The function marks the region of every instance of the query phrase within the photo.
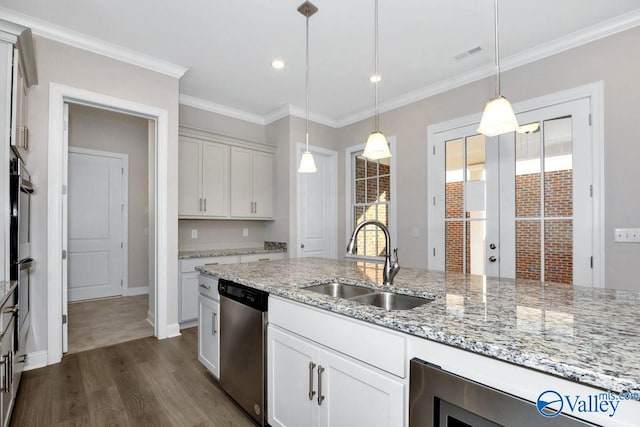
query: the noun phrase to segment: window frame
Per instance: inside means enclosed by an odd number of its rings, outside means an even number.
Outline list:
[[[345,248],[351,236],[353,229],[358,224],[353,224],[353,209],[355,204],[353,188],[355,177],[355,158],[353,154],[364,151],[365,143],[351,146],[345,149],[345,208],[346,212],[345,223]],[[398,247],[397,232],[397,199],[396,176],[397,173],[396,136],[388,136],[387,140],[389,143],[391,153],[390,168],[390,182],[391,200],[387,203],[388,208],[389,230],[393,247]],[[375,261],[382,261],[385,257],[379,256],[349,255],[345,253],[345,258],[351,259]]]

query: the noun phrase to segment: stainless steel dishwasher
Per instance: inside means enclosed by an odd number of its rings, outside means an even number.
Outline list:
[[[239,284],[228,280],[220,279],[218,285],[220,300],[220,385],[252,418],[262,426],[266,425],[266,336],[268,297],[268,293]]]

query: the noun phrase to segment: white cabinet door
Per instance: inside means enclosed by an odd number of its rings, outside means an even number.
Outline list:
[[[323,350],[317,369],[323,372],[318,374],[318,393],[322,393],[324,399],[321,406],[319,426],[402,426],[404,419],[404,385],[402,381],[345,356]]]
[[[260,152],[253,152],[253,188],[254,216],[262,218],[269,218],[273,217],[274,191],[273,187],[274,169],[274,158],[272,154]]]
[[[209,217],[225,217],[229,215],[229,146],[206,141],[202,141],[202,185],[203,215]]]
[[[404,407],[405,381],[340,353],[332,351],[296,335],[269,325],[268,336],[268,369],[269,423],[274,426],[402,426],[404,422]]]
[[[268,402],[269,406],[268,415],[270,425],[283,427],[288,426],[317,426],[318,418],[317,390],[315,386],[317,359],[318,351],[316,347],[301,339],[270,326],[268,332],[268,355],[267,359],[268,367]]]
[[[202,216],[202,174],[201,167],[202,145],[201,141],[185,137],[180,137],[179,144],[179,190],[178,194],[179,198],[178,202],[179,212],[179,216]]]
[[[231,217],[249,217],[253,216],[253,185],[252,151],[243,148],[231,147],[231,163],[230,167],[231,171],[231,187],[230,191]]]
[[[198,298],[199,313],[198,314],[199,321],[198,328],[198,360],[218,379],[220,374],[219,369],[219,303],[201,295]]]
[[[199,291],[198,280],[199,276],[199,272],[195,271],[194,272],[184,273],[181,274],[180,304],[180,322],[184,322],[196,319],[198,318],[198,308],[197,304]]]

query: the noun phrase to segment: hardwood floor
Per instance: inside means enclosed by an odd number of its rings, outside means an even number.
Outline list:
[[[138,295],[140,296],[121,297],[70,303],[68,307],[69,321],[69,343],[68,354],[123,342],[154,335],[153,327],[147,321],[148,303],[149,295]]]
[[[225,394],[216,381],[197,360],[197,328],[182,330],[182,336],[159,341],[150,337],[64,356],[62,363],[24,373],[10,425],[19,427],[60,426],[255,426],[252,420]]]

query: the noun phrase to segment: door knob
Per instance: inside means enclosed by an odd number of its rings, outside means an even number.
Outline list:
[[[496,262],[497,258],[495,256],[491,256],[490,258],[489,256],[489,261],[492,263]]]
[[[306,246],[304,244],[300,244],[300,247],[303,248]]]
[[[493,243],[492,243],[489,245],[490,249],[494,250],[496,249],[496,245]]]

